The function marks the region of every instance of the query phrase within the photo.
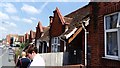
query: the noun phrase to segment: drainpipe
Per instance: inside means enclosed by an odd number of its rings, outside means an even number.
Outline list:
[[[59,39],[63,41],[64,43],[64,53],[66,50],[66,41],[62,39],[61,38],[59,35]]]
[[[84,25],[83,24],[82,22],[82,28],[84,29],[85,33],[85,68],[87,65],[87,34],[88,34],[87,30],[86,30]]]

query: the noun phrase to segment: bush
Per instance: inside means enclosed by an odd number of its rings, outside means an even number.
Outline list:
[[[25,46],[25,43],[21,43],[20,49],[21,48],[22,50]]]

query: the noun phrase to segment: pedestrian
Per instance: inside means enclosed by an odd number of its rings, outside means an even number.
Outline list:
[[[26,57],[26,52],[22,52],[21,56],[22,54],[22,57],[18,59],[18,61],[16,65],[16,67],[21,68],[27,68],[30,63],[30,59]]]
[[[45,66],[45,61],[44,60],[40,55],[39,53],[38,55],[37,48],[38,47],[34,47],[30,49],[29,49],[27,53],[28,53],[28,57],[32,60],[33,60],[30,65],[30,67],[35,66]]]

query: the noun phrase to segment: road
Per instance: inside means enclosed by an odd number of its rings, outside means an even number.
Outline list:
[[[9,47],[3,47],[1,48],[0,49],[1,54],[0,57],[0,68],[6,68],[6,66],[9,67],[14,67],[15,65],[12,52],[11,53],[10,55]]]

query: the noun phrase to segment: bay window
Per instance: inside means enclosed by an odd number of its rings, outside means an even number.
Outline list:
[[[104,31],[105,35],[105,57],[108,57],[112,59],[118,59],[120,55],[120,42],[119,44],[120,40],[120,12],[115,12],[117,13],[114,13],[104,16],[104,29],[105,33]]]

